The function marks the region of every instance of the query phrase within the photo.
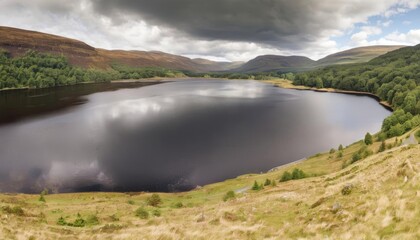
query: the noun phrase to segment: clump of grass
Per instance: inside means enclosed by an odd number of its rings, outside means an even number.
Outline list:
[[[113,214],[108,217],[110,221],[114,221],[112,222],[119,221],[120,220],[118,216],[115,214]]]
[[[152,215],[156,217],[160,217],[161,215],[161,211],[159,209],[155,209],[152,211]]]
[[[277,186],[277,184],[275,180],[271,180],[271,186],[273,187]]]
[[[223,218],[229,221],[234,221],[238,220],[238,218],[236,214],[228,212],[225,212],[223,216]]]
[[[147,205],[153,206],[154,207],[158,207],[162,202],[162,200],[158,194],[155,193],[153,194],[149,197],[146,200]]]
[[[271,180],[270,179],[266,179],[264,183],[264,186],[268,186],[271,185]]]
[[[95,215],[89,215],[86,219],[86,220],[79,214],[81,213],[77,213],[77,215],[76,219],[72,222],[67,222],[65,218],[61,216],[58,219],[56,223],[61,226],[81,227],[84,227],[88,225],[97,225],[99,224],[99,220],[97,216]]]
[[[236,196],[234,191],[231,190],[227,192],[223,197],[223,201],[225,201],[225,202],[231,199],[234,199]]]
[[[77,217],[73,223],[68,223],[69,226],[78,227],[84,227],[86,225],[86,221],[84,220],[80,214],[79,212],[77,215]]]
[[[184,207],[184,204],[181,202],[176,202],[173,206],[173,208],[180,208]]]
[[[19,216],[24,216],[25,214],[23,209],[19,206],[9,207],[11,206],[3,206],[2,209],[3,212],[9,214],[13,214]]]
[[[327,199],[328,198],[321,197],[321,198],[316,201],[316,202],[311,205],[311,208],[315,208],[319,206],[324,203]]]
[[[89,225],[97,225],[99,224],[99,220],[96,214],[92,214],[94,215],[89,215],[86,219],[86,224]]]
[[[382,152],[386,150],[386,145],[385,141],[382,141],[379,149],[378,152]]]
[[[148,219],[149,217],[149,212],[147,210],[142,207],[138,208],[135,212],[135,215],[138,217],[142,219]]]
[[[65,219],[61,216],[57,221],[57,224],[62,226],[66,226],[68,224]]]
[[[114,224],[107,224],[99,229],[103,232],[108,232],[106,233],[117,231],[122,229],[123,227],[122,225]]]
[[[127,201],[128,204],[133,205],[136,203],[134,201],[130,199],[130,200]]]
[[[348,195],[352,192],[353,186],[352,184],[346,184],[342,189],[341,191],[342,195]]]

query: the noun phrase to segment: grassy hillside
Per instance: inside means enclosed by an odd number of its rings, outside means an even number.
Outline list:
[[[273,71],[288,72],[292,72],[306,70],[311,69],[316,62],[306,57],[300,56],[290,56],[268,55],[262,55],[264,56],[259,56],[247,62],[240,67],[230,71],[239,72],[249,73],[256,72],[268,72]]]
[[[347,64],[356,63],[367,62],[374,58],[403,47],[398,45],[396,46],[374,46],[360,47],[347,50],[329,55],[317,61],[316,66],[325,66],[337,64]]]
[[[374,58],[382,55],[394,50],[404,47],[405,46],[369,46],[363,47],[355,48],[329,55],[317,61],[312,60],[306,57],[300,56],[291,56],[267,55],[259,56],[247,62],[240,67],[229,70],[232,71],[246,73],[269,72],[301,72],[325,66],[341,64],[362,63],[367,62]]]
[[[420,203],[419,199],[420,179],[420,145],[399,146],[413,131],[397,139],[388,139],[386,143],[389,149],[350,164],[353,155],[363,146],[363,142],[358,142],[341,150],[337,149],[328,153],[318,154],[303,161],[283,166],[267,173],[259,174],[249,174],[219,183],[212,184],[186,193],[160,193],[157,207],[150,206],[151,193],[80,193],[45,195],[42,200],[39,195],[11,194],[0,194],[0,235],[7,239],[188,239],[294,239],[298,238],[313,239],[327,238],[336,239],[377,239],[381,238],[404,239],[415,239],[420,237]],[[290,172],[296,168],[301,169],[307,177],[303,179],[283,182],[278,181],[286,170]],[[268,179],[274,181],[260,190],[250,189],[256,180],[260,185]],[[375,142],[367,148],[375,153],[379,150],[381,143]],[[226,196],[229,191],[235,192]]]
[[[229,69],[230,63],[221,63],[209,61],[205,64],[198,62],[186,57],[161,52],[151,51],[133,51],[115,50],[97,49],[81,41],[54,35],[39,32],[0,26],[0,48],[8,51],[12,57],[22,56],[29,50],[61,56],[62,55],[68,59],[71,65],[84,68],[91,68],[103,70],[109,70],[113,64],[120,64],[132,67],[161,67],[171,69],[195,71],[196,72],[219,71]]]

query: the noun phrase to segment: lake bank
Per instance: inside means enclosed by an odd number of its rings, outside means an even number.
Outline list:
[[[319,92],[337,93],[353,95],[366,96],[373,98],[381,105],[387,109],[391,111],[393,111],[393,107],[388,102],[384,101],[381,100],[377,95],[367,92],[360,92],[356,91],[342,90],[330,88],[318,88],[303,86],[299,86],[293,85],[292,81],[284,79],[276,79],[272,80],[262,80],[262,82],[264,82],[272,84],[278,87],[289,89],[299,90],[303,90]]]

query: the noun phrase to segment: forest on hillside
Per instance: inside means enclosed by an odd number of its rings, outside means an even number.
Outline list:
[[[157,77],[168,77],[183,76],[182,72],[160,68],[136,68],[114,64],[112,69],[105,70],[91,69],[85,69],[72,66],[64,56],[51,55],[34,51],[29,51],[21,57],[12,58],[7,51],[0,50],[0,89],[21,88],[41,88],[71,85],[82,83],[97,82],[108,82],[112,80],[123,79],[133,79]]]
[[[308,72],[296,74],[293,81],[294,85],[302,85],[319,88],[332,88],[344,90],[349,90],[373,93],[378,96],[381,100],[386,101],[393,106],[396,110],[393,115],[384,120],[382,131],[387,137],[398,136],[410,129],[420,124],[420,45],[412,47],[407,47],[396,50],[376,58],[366,63],[339,65],[330,66]]]

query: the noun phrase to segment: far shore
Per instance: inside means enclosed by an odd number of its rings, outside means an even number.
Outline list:
[[[304,86],[300,86],[294,85],[291,80],[283,79],[273,79],[269,80],[255,80],[259,81],[272,84],[278,87],[287,89],[312,91],[319,92],[337,93],[355,95],[366,96],[371,97],[378,101],[378,103],[387,109],[393,111],[392,105],[385,101],[381,101],[379,97],[373,93],[356,91],[342,90],[331,88],[317,88]],[[191,80],[206,79],[229,80],[253,80],[251,79],[239,79],[217,78],[193,77],[176,77],[172,78],[166,77],[152,77],[154,78],[134,79],[127,79],[113,80],[108,83],[151,83],[170,82],[180,80]],[[0,91],[27,90],[36,88],[23,87],[21,88],[8,88],[0,89]],[[86,84],[93,84],[97,82],[83,82],[75,85]],[[58,87],[75,86],[73,85],[65,85],[63,86],[56,86]]]
[[[303,86],[299,86],[293,85],[292,81],[284,79],[276,79],[272,80],[261,80],[264,82],[269,83],[281,88],[298,90],[302,90],[320,92],[337,93],[354,95],[367,96],[373,98],[378,101],[378,103],[387,109],[391,111],[393,111],[393,109],[391,105],[386,101],[381,101],[380,99],[377,95],[367,92],[352,91],[346,90],[342,90],[331,88],[318,88]]]

